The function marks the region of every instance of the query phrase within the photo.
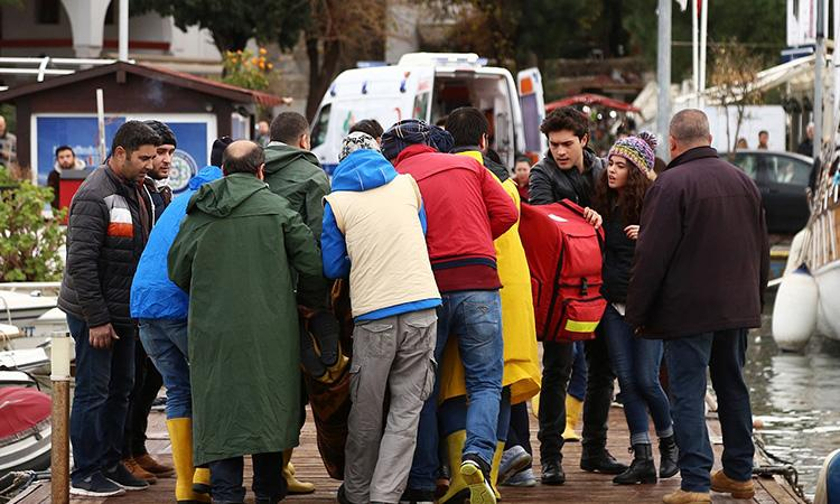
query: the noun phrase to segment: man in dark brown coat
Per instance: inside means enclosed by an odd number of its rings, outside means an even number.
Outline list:
[[[748,389],[743,378],[748,328],[761,326],[762,292],[768,283],[769,247],[760,193],[750,177],[720,158],[712,147],[707,116],[699,110],[685,110],[675,115],[670,125],[669,140],[672,161],[645,197],[632,278],[628,289],[626,319],[644,337],[665,339],[665,355],[669,373],[675,434],[680,453],[681,489],[663,498],[666,504],[710,502],[709,490],[731,493],[737,498],[751,498],[754,492],[751,478],[754,449],[751,436],[752,422]],[[724,440],[723,470],[709,476],[714,461],[704,418],[707,367],[719,402],[719,413]]]

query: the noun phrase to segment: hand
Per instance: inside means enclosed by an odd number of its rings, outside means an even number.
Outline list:
[[[600,228],[602,221],[602,216],[593,209],[587,206],[584,210],[583,216],[586,221],[596,229]]]
[[[625,228],[624,231],[627,237],[632,240],[637,240],[638,238],[640,227],[639,225],[630,225]]]
[[[111,323],[89,328],[89,342],[92,347],[98,349],[107,349],[111,347],[114,341],[120,339],[117,335]]]

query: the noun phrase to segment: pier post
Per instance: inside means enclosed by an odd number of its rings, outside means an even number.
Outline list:
[[[69,504],[70,471],[69,462],[69,423],[70,401],[70,384],[72,379],[70,371],[70,347],[72,340],[69,333],[56,333],[52,339],[51,346],[51,367],[52,401],[51,422],[52,432],[51,471],[51,502],[55,504]]]

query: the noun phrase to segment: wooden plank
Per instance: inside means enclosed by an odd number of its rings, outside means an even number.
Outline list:
[[[567,484],[558,487],[540,486],[529,488],[500,487],[504,503],[554,504],[558,502],[591,503],[623,503],[660,504],[664,495],[679,488],[679,476],[662,481],[655,485],[617,486],[612,484],[610,476],[584,472],[578,468],[581,448],[579,443],[567,443],[563,450]],[[314,426],[310,415],[301,435],[301,446],[295,450],[292,460],[300,480],[313,482],[318,490],[314,494],[302,496],[289,496],[286,501],[297,504],[334,504],[336,492],[340,483],[328,477],[317,451]],[[714,503],[742,504],[749,502],[761,504],[803,504],[782,482],[771,479],[756,479],[756,496],[752,501],[736,500],[724,494],[714,494]],[[175,479],[160,479],[147,491],[130,493],[121,497],[107,500],[73,499],[72,503],[87,504],[98,502],[105,504],[128,504],[172,501]],[[618,460],[629,461],[631,457],[627,452],[629,436],[622,410],[618,407],[611,409],[608,448]],[[165,431],[165,415],[161,412],[153,412],[149,420],[150,439],[146,447],[162,461],[171,462],[171,448],[167,439],[161,439]],[[41,504],[49,500],[40,489],[16,500],[16,504]],[[534,471],[539,473],[539,461],[536,420],[531,418],[532,445],[535,451]],[[245,486],[249,490],[247,502],[254,502],[250,490],[252,470],[250,460],[245,461]],[[709,430],[713,436],[721,433],[715,418],[709,418]],[[716,444],[714,448],[719,461],[722,447]]]

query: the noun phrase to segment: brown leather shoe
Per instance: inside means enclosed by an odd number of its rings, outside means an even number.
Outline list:
[[[687,492],[681,489],[679,489],[674,492],[663,497],[663,504],[711,504],[711,498],[709,493],[693,492]]]
[[[174,476],[174,468],[160,463],[147,453],[140,456],[134,458],[134,459],[138,465],[146,471],[154,475],[159,478],[166,478]]]
[[[720,469],[712,474],[711,479],[711,490],[716,492],[725,493],[729,493],[734,499],[752,499],[755,494],[755,488],[753,480],[743,481],[737,481],[730,478]]]
[[[150,484],[156,484],[157,480],[155,475],[147,471],[140,466],[135,459],[131,458],[132,459],[126,459],[122,461],[123,464],[130,473],[136,478],[144,480]]]

